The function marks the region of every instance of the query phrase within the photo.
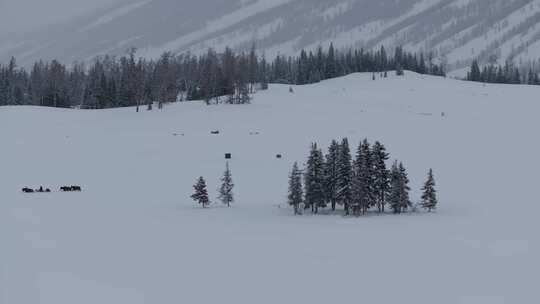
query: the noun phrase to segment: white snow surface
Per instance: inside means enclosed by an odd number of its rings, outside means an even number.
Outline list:
[[[269,90],[256,94],[251,106],[206,106],[197,101],[167,106],[161,111],[135,113],[134,108],[92,111],[20,107],[0,107],[0,241],[0,300],[1,304],[144,303],[437,303],[459,304],[536,303],[539,266],[537,179],[540,149],[537,139],[540,87],[486,85],[408,73],[404,76],[371,81],[371,74],[356,74],[313,85],[293,87],[293,95],[285,85],[271,85]],[[338,215],[296,216],[285,206],[288,173],[294,161],[304,162],[311,142],[318,141],[325,149],[331,139],[347,136],[354,147],[363,138],[382,141],[394,157],[402,160],[409,170],[413,199],[418,202],[421,186],[430,167],[435,171],[441,207],[437,212],[382,216],[375,214],[357,218]],[[237,202],[230,210],[216,205],[204,211],[189,199],[196,177],[206,177],[213,200],[217,195],[218,182],[225,167],[225,152],[233,153],[231,164]],[[21,194],[22,186],[53,188],[50,194]],[[84,188],[82,193],[59,193],[58,186],[78,184]],[[279,152],[285,157],[281,160],[274,158]],[[221,135],[209,134],[219,128]]]

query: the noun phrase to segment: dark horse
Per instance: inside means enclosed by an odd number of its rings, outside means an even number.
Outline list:
[[[22,189],[22,192],[27,193],[32,193],[36,192],[32,189],[26,187]]]
[[[66,192],[78,192],[82,191],[82,188],[79,186],[71,185],[73,186],[64,186],[60,188],[61,191]]]

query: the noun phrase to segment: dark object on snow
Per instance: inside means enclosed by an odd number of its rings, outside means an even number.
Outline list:
[[[71,185],[73,186],[64,186],[60,188],[61,191],[66,192],[78,192],[82,191],[82,188],[79,186]]]
[[[225,155],[225,159],[231,159],[232,158],[232,154],[230,153],[226,153]]]
[[[45,191],[46,193],[50,193],[51,191],[48,187]]]
[[[42,193],[45,192],[42,185],[41,187],[40,185],[40,187],[36,192]]]
[[[26,187],[22,189],[22,192],[27,193],[34,193],[34,190]]]
[[[218,130],[214,131],[211,131],[211,134],[216,135],[220,134],[220,131]]]
[[[282,155],[281,154],[277,154],[276,157],[276,158],[281,159],[282,157]]]

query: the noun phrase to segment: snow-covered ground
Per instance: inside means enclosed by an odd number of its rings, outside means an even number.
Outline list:
[[[135,113],[134,109],[87,111],[18,107],[0,107],[0,304],[129,303],[371,303],[536,303],[540,249],[538,238],[540,205],[537,198],[540,146],[537,140],[540,87],[477,84],[408,73],[405,77],[371,81],[371,74],[358,74],[313,85],[295,87],[292,95],[288,86],[271,85],[270,90],[256,94],[252,106],[207,106],[194,102],[172,105],[161,111]],[[331,139],[346,136],[355,146],[363,137],[384,142],[391,153],[408,167],[413,189],[412,197],[416,202],[428,168],[433,167],[437,180],[441,206],[437,213],[428,213],[344,218],[340,216],[295,216],[284,206],[288,173],[294,160],[304,161],[311,141],[316,140],[326,148]],[[206,176],[213,199],[216,195],[219,179],[225,168],[224,153],[233,153],[232,167],[237,202],[233,208],[200,209],[189,199],[196,177]],[[21,194],[21,187],[42,185],[56,189],[61,185],[81,184],[82,193]],[[209,134],[214,128],[223,131],[219,136]]]

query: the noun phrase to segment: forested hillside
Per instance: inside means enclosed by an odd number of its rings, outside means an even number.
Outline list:
[[[318,48],[316,52],[302,51],[299,56],[278,56],[269,61],[257,54],[254,45],[249,53],[236,53],[227,47],[221,54],[209,49],[205,55],[197,56],[186,54],[174,55],[167,51],[157,60],[136,57],[136,50],[132,48],[129,55],[120,57],[106,56],[98,58],[90,64],[78,63],[71,66],[67,66],[55,60],[48,62],[39,61],[29,70],[17,67],[16,59],[12,59],[8,65],[0,65],[0,105],[35,105],[55,107],[75,107],[95,109],[146,105],[150,109],[153,103],[158,103],[159,108],[165,103],[189,100],[204,100],[207,104],[218,103],[241,104],[249,103],[252,94],[257,90],[266,89],[269,83],[296,84],[307,84],[359,72],[381,73],[376,77],[387,77],[388,71],[396,71],[401,75],[405,69],[423,74],[444,75],[444,68],[434,63],[431,56],[409,53],[398,47],[390,55],[383,47],[375,52],[360,50],[337,51],[332,44],[326,49]]]

